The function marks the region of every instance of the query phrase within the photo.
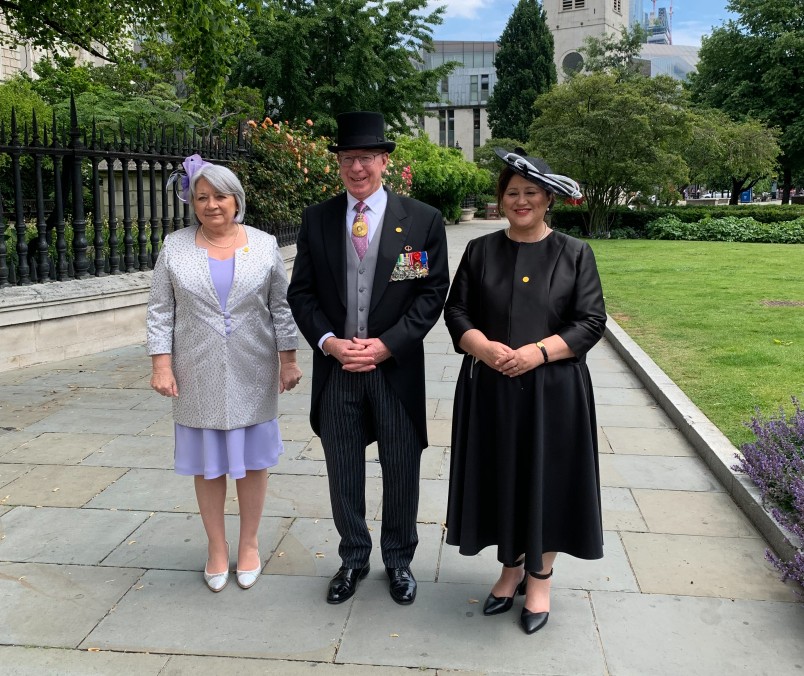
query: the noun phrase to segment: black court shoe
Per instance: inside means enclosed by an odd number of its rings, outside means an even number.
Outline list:
[[[515,589],[514,596],[508,597],[498,597],[490,593],[484,603],[483,612],[484,616],[490,616],[507,612],[512,607],[515,594],[523,595],[525,594],[527,582],[527,574],[525,574],[522,580]],[[511,566],[503,564],[504,568],[516,568],[524,564],[524,557]]]
[[[527,608],[523,608],[520,619],[520,623],[525,633],[531,635],[546,625],[549,615],[549,611],[545,612],[531,612]],[[547,574],[542,574],[528,571],[528,575],[540,580],[547,580],[553,575],[553,569]]]

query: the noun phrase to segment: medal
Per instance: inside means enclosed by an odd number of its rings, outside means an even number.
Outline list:
[[[368,228],[362,213],[359,213],[356,220],[353,222],[352,229],[352,234],[357,237],[365,237],[368,232]]]

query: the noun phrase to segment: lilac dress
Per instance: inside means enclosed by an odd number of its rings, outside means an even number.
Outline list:
[[[203,475],[205,479],[213,479],[228,473],[233,479],[244,478],[247,470],[258,470],[275,466],[284,450],[277,420],[277,419],[233,430],[201,429],[175,424],[175,473],[182,475]],[[212,280],[218,296],[222,311],[226,311],[226,304],[234,275],[235,257],[225,260],[208,259]]]

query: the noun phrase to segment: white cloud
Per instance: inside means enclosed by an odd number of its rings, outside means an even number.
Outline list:
[[[494,4],[493,0],[445,0],[439,1],[437,0],[432,2],[428,3],[428,10],[432,11],[438,6],[446,6],[445,18],[465,18],[470,19],[477,18],[479,12],[485,9],[490,5]]]

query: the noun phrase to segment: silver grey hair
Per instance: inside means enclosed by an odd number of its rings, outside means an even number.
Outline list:
[[[229,169],[223,166],[211,164],[207,164],[197,171],[190,180],[189,189],[189,196],[190,204],[194,203],[196,184],[200,178],[205,178],[214,190],[226,195],[233,195],[236,201],[237,209],[234,221],[238,223],[243,223],[245,215],[246,203],[244,190],[238,177]],[[199,224],[193,208],[191,214],[193,224]]]

